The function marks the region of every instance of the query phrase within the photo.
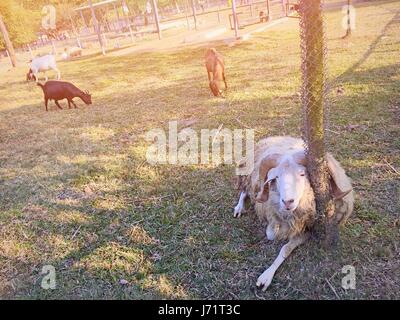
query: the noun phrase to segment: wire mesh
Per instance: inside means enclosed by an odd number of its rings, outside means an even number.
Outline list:
[[[327,82],[327,70],[326,66],[327,48],[325,40],[325,26],[322,8],[323,2],[319,0],[300,0],[298,8],[300,17],[300,33],[302,84],[301,91],[301,97],[304,119],[303,131],[302,134],[307,146],[313,143],[315,138],[321,138],[324,145],[328,142],[326,133],[329,126],[329,109],[328,96],[329,90]]]
[[[304,122],[302,135],[305,142],[305,147],[307,155],[307,167],[310,177],[310,181],[315,194],[318,224],[317,222],[314,227],[314,236],[325,238],[326,243],[333,244],[338,242],[339,236],[337,225],[333,224],[335,211],[333,201],[330,195],[329,175],[327,164],[325,160],[325,154],[327,138],[326,134],[329,124],[329,113],[327,75],[326,64],[327,48],[325,40],[325,28],[322,7],[322,0],[300,0],[298,8],[300,19],[301,66],[302,76],[301,98],[303,111]]]

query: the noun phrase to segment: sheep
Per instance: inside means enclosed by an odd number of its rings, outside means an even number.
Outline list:
[[[71,108],[71,103],[77,108],[76,104],[74,103],[73,98],[78,97],[86,104],[89,105],[92,103],[91,99],[91,95],[88,91],[84,92],[71,83],[63,81],[47,81],[44,85],[40,83],[36,84],[41,87],[44,93],[44,96],[46,111],[48,111],[48,100],[54,100],[58,108],[62,109],[58,102],[60,100],[67,99],[69,108]]]
[[[225,86],[225,90],[227,90],[227,85],[225,77],[225,72],[224,61],[222,55],[217,52],[215,48],[210,48],[206,50],[205,59],[205,66],[206,66],[209,83],[210,88],[214,96],[218,96],[222,95],[222,91],[220,88],[220,81],[224,81]],[[213,76],[211,81],[211,72]]]
[[[44,72],[46,81],[48,80],[46,73],[47,70],[51,69],[57,72],[57,79],[60,80],[61,76],[60,72],[57,67],[56,64],[55,56],[51,54],[47,54],[49,55],[39,56],[41,57],[36,57],[32,60],[31,65],[29,71],[27,75],[27,81],[35,79],[36,82],[38,82],[38,73],[40,72]]]
[[[286,136],[282,137],[277,136],[263,139],[256,145],[254,152],[254,166],[252,172],[246,176],[239,176],[239,183],[240,197],[238,203],[234,209],[234,217],[239,217],[244,209],[244,200],[249,197],[259,219],[267,222],[266,235],[268,240],[290,240],[281,249],[279,254],[271,266],[264,271],[258,278],[256,285],[265,291],[270,284],[277,269],[296,247],[307,241],[310,236],[310,231],[316,219],[316,207],[314,193],[309,181],[307,174],[304,144],[301,139]],[[336,222],[342,226],[354,210],[354,194],[350,179],[337,161],[331,154],[327,153],[326,158],[330,175],[330,189],[335,204]],[[247,163],[245,159],[239,163],[240,167]]]

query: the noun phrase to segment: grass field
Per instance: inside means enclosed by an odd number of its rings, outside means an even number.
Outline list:
[[[42,90],[33,83],[25,82],[25,65],[0,75],[0,297],[53,299],[88,298],[137,299],[171,298],[272,299],[353,299],[400,298],[400,179],[400,54],[400,2],[376,2],[357,7],[357,26],[350,40],[342,40],[341,11],[327,12],[328,65],[331,84],[330,149],[354,181],[356,204],[354,215],[343,229],[341,245],[337,251],[327,252],[312,241],[297,249],[279,270],[270,288],[265,293],[255,290],[255,282],[260,273],[273,261],[283,243],[269,243],[264,237],[264,229],[251,213],[234,220],[232,215],[236,197],[233,165],[153,166],[147,163],[145,133],[154,128],[167,128],[169,120],[178,120],[180,129],[189,125],[198,132],[203,128],[255,128],[257,139],[269,135],[300,135],[302,120],[298,93],[300,85],[300,54],[298,20],[292,19],[231,47],[218,43],[212,44],[225,56],[229,89],[226,99],[211,97],[203,61],[204,47],[191,47],[176,51],[138,53],[117,57],[93,56],[58,64],[64,78],[93,93],[93,105],[89,107],[78,101],[79,109],[57,110],[53,102],[49,112],[45,112]],[[55,266],[57,286],[54,291],[40,288],[43,265]],[[356,290],[341,289],[342,268],[345,264],[356,267]]]

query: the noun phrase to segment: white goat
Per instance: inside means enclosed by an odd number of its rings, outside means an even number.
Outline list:
[[[46,74],[46,71],[51,69],[57,72],[57,78],[59,81],[61,77],[60,72],[57,67],[56,64],[55,56],[51,54],[50,54],[34,58],[31,63],[30,69],[27,75],[27,80],[32,80],[30,79],[35,78],[36,82],[38,82],[38,73],[40,72],[44,72],[46,81],[48,80],[48,78]]]
[[[63,60],[66,60],[74,57],[78,57],[82,56],[82,48],[78,47],[73,47],[69,48],[65,48],[63,54],[62,52],[62,56]]]
[[[240,199],[234,210],[234,216],[239,218],[244,208],[244,200],[249,196],[259,218],[267,221],[266,235],[269,240],[280,239],[286,239],[290,241],[282,247],[278,256],[270,267],[265,270],[259,277],[257,281],[257,286],[262,286],[265,291],[270,284],[277,269],[296,247],[305,242],[309,237],[309,231],[315,221],[316,211],[314,193],[307,176],[304,144],[301,139],[290,137],[270,137],[259,141],[255,149],[253,171],[247,176],[239,176]],[[337,222],[343,224],[353,211],[354,199],[351,182],[338,162],[328,153],[326,157],[331,178],[330,180],[332,196],[335,202],[335,209]],[[243,166],[246,160],[238,165]]]

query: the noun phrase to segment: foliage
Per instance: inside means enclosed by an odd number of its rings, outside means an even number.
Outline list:
[[[40,26],[39,22],[35,23],[32,21],[40,21],[40,16],[38,12],[30,11],[19,5],[16,1],[12,0],[2,0],[0,3],[0,14],[3,16],[4,22],[7,28],[10,38],[13,43],[14,47],[17,47],[32,41],[36,38],[36,33]],[[5,49],[4,41],[3,37],[0,37],[0,50]]]

